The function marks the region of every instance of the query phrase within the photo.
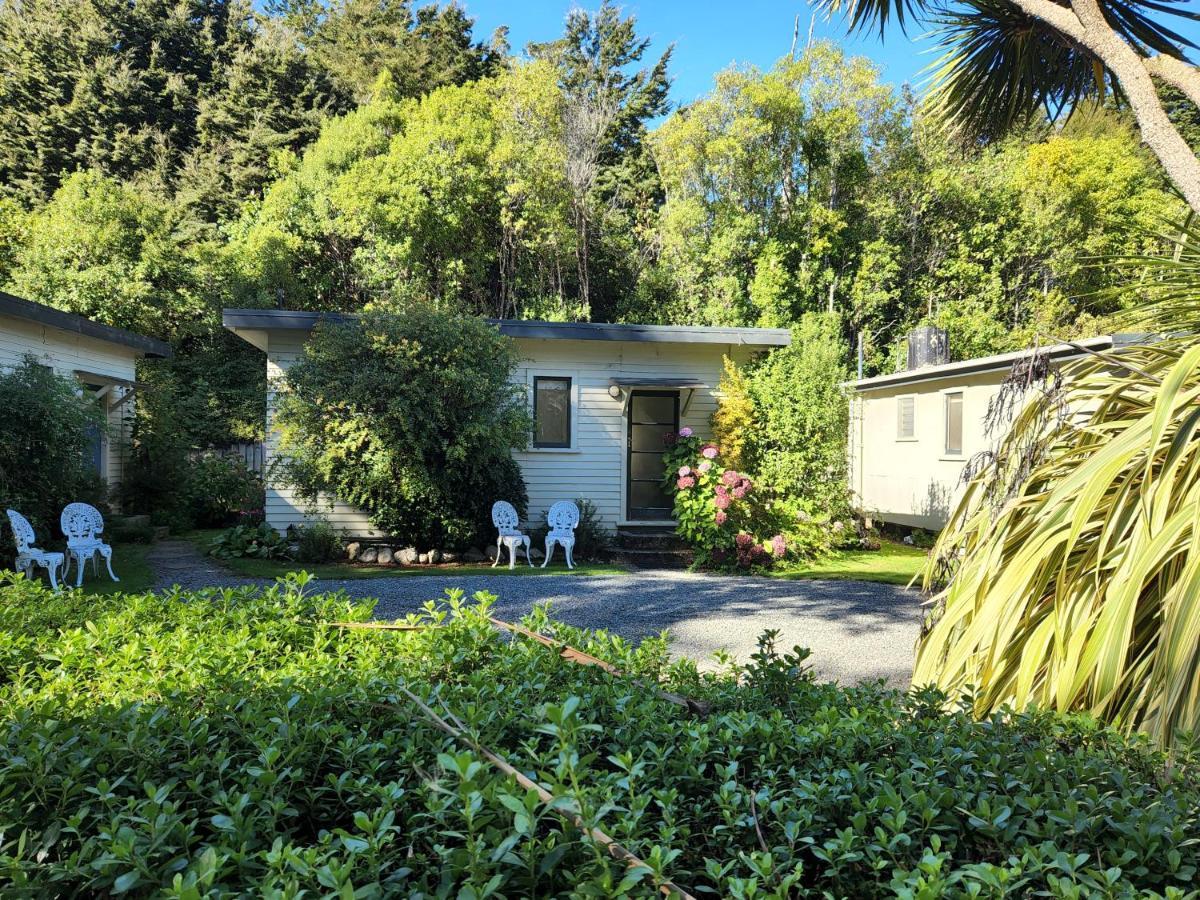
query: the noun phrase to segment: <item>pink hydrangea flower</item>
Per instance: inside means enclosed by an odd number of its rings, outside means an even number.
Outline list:
[[[732,490],[732,494],[734,498],[739,499],[743,499],[746,494],[746,489],[744,485],[740,484]]]
[[[725,510],[731,505],[732,500],[727,494],[720,494],[715,499],[715,504],[719,510]]]
[[[685,465],[678,468],[678,476],[682,477],[690,475],[692,471],[690,467]]]
[[[725,485],[732,486],[738,483],[741,477],[735,470],[725,470],[722,476],[722,480]]]
[[[695,482],[695,478],[689,475],[678,478],[676,483],[679,490],[685,490],[694,486]]]
[[[716,496],[725,496],[728,494],[728,490],[725,485],[719,483],[716,487]]]
[[[709,460],[715,459],[718,455],[718,449],[713,445],[706,445],[701,451],[701,455],[705,458]]]
[[[697,467],[697,471],[703,474],[711,470],[712,466],[712,461],[705,459],[700,462]]]
[[[715,521],[718,526],[721,526],[725,524],[728,518],[727,513],[722,509],[718,509],[715,515]]]
[[[689,427],[685,426],[679,430],[678,435],[684,438],[689,437],[693,435],[693,430]]]
[[[737,547],[744,548],[748,548],[752,542],[753,544],[753,537],[749,534],[745,532],[739,532],[734,540]]]
[[[780,533],[771,538],[771,549],[772,555],[778,558],[784,557],[786,553],[786,541]]]

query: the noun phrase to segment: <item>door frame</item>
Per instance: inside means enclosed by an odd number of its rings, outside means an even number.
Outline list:
[[[634,399],[638,396],[671,397],[674,403],[674,420],[673,431],[678,432],[680,426],[681,408],[679,390],[647,389],[631,389],[626,409],[624,434],[625,444],[622,460],[622,510],[625,524],[669,525],[675,522],[673,517],[662,519],[635,519],[632,515],[632,500],[630,487],[632,482],[632,436]]]

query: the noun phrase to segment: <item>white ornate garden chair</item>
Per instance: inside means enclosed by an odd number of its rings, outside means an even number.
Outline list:
[[[519,517],[514,507],[506,501],[497,501],[492,508],[491,516],[498,533],[496,557],[491,567],[498,565],[503,549],[507,546],[509,553],[509,569],[515,568],[515,556],[518,547],[523,545],[528,563],[532,568],[530,552],[531,539],[519,530]]]
[[[98,575],[97,554],[104,558],[108,572],[113,581],[119,581],[111,566],[113,549],[99,537],[104,527],[103,517],[96,508],[86,503],[77,502],[66,505],[60,516],[61,529],[67,538],[67,561],[64,571],[64,580],[72,562],[76,565],[76,588],[82,584],[84,564],[90,559],[93,565],[93,573]]]
[[[32,527],[26,518],[15,510],[7,509],[7,515],[14,534],[17,552],[15,569],[23,571],[26,577],[32,577],[32,568],[35,564],[46,570],[53,590],[59,590],[58,571],[65,563],[64,553],[59,552],[45,551],[33,546],[35,535]]]
[[[547,525],[549,529],[545,539],[545,557],[542,565],[543,569],[549,563],[555,544],[562,545],[568,569],[574,568],[573,557],[573,549],[575,542],[574,532],[580,521],[580,512],[576,504],[570,501],[559,501],[552,505],[547,515]]]

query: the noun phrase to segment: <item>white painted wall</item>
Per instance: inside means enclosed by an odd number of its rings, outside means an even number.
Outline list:
[[[852,396],[850,447],[851,488],[863,513],[885,522],[940,530],[963,489],[960,478],[964,465],[974,454],[991,448],[994,442],[985,434],[984,416],[1008,369],[969,375],[962,375],[863,390]],[[945,453],[945,393],[962,391],[963,397],[962,453],[952,455]],[[915,398],[915,433],[911,441],[898,437],[898,402],[904,395]]]
[[[687,390],[681,392],[681,426],[690,426],[700,435],[709,433],[709,418],[715,407],[723,357],[730,354],[738,363],[747,361],[753,348],[720,344],[533,339],[516,339],[522,362],[513,378],[531,392],[534,375],[570,376],[575,394],[574,445],[567,449],[528,449],[514,454],[522,470],[528,488],[530,525],[539,525],[553,501],[583,497],[595,503],[604,525],[613,530],[624,521],[626,427],[623,399],[613,399],[608,392],[610,378],[666,377],[696,378],[710,386],[707,390],[696,390],[684,414]],[[336,527],[359,536],[377,536],[365,512],[328,498],[311,511],[287,488],[268,479],[266,520],[280,531],[311,516],[324,516]],[[253,333],[254,343],[267,350],[268,380],[273,386],[300,354],[307,334],[297,331],[276,330]],[[272,427],[274,388],[268,390],[267,468],[279,452],[277,431]]]
[[[0,314],[0,368],[10,370],[20,363],[23,356],[30,354],[63,376],[73,378],[77,369],[125,381],[134,381],[138,352],[130,347],[81,335],[24,319]],[[112,491],[119,485],[128,459],[130,433],[135,400],[131,398],[109,413],[109,431],[102,448],[102,474]],[[110,403],[124,396],[125,388],[115,387],[104,400]]]

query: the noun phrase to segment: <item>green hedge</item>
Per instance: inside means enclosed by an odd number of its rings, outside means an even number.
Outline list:
[[[1168,770],[1159,754],[1083,720],[1030,713],[976,722],[961,714],[941,714],[935,694],[904,695],[877,687],[844,689],[810,680],[799,656],[777,655],[767,639],[759,656],[741,670],[701,676],[690,664],[669,664],[661,639],[634,648],[609,635],[580,633],[536,614],[528,621],[641,676],[642,684],[562,661],[544,646],[499,635],[485,620],[486,604],[430,608],[425,617],[446,627],[408,633],[344,631],[317,623],[368,617],[368,607],[337,595],[306,596],[297,582],[256,595],[252,589],[117,597],[55,596],[34,583],[0,585],[0,891],[5,895],[92,895],[114,891],[173,896],[442,896],[653,896],[657,879],[669,878],[699,897],[1100,895],[1188,895],[1200,861],[1200,787],[1187,757]],[[629,873],[554,812],[432,724],[398,693],[402,684],[465,727],[650,865]],[[652,677],[713,706],[696,716],[658,698],[644,683]]]

